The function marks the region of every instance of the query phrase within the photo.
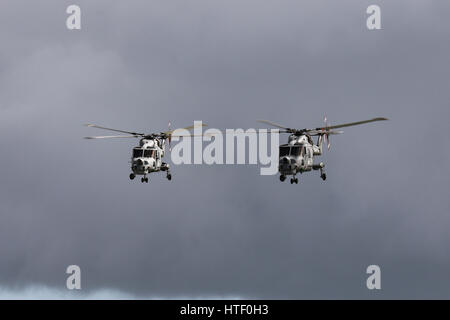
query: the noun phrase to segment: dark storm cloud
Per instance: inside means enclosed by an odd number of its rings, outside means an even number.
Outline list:
[[[382,7],[382,30],[369,32],[364,25],[369,1],[285,1],[121,1],[77,1],[82,9],[82,31],[67,31],[65,9],[72,2],[40,1],[38,5],[23,1],[4,1],[0,6],[0,34],[2,41],[0,56],[0,146],[2,153],[0,196],[0,281],[3,288],[25,288],[41,286],[64,290],[66,268],[69,264],[80,264],[84,291],[93,292],[104,289],[142,297],[209,296],[283,298],[367,298],[450,297],[448,241],[449,209],[448,129],[450,28],[446,22],[450,5],[436,1],[376,1]],[[325,154],[329,180],[324,184],[315,173],[300,177],[300,185],[281,184],[276,176],[260,176],[258,166],[174,166],[170,184],[162,175],[152,175],[148,185],[128,181],[129,152],[135,141],[84,141],[81,137],[102,132],[80,126],[88,122],[141,131],[162,131],[170,120],[174,126],[191,125],[193,120],[201,120],[216,128],[254,127],[256,118],[266,118],[294,127],[312,127],[321,123],[324,113],[334,123],[384,116],[392,121],[347,129],[343,136],[333,136],[331,151]],[[382,268],[382,291],[376,294],[365,289],[365,268],[372,263]]]

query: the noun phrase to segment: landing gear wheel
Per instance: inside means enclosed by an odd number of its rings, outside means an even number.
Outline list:
[[[294,179],[292,177],[290,180],[291,185],[292,184],[294,183]]]
[[[145,182],[145,178],[143,176],[141,179],[142,184],[143,183]]]
[[[298,178],[295,178],[294,181],[297,185],[298,183]]]
[[[135,178],[135,174],[131,173],[129,176],[129,179],[132,180]]]
[[[170,181],[172,178],[171,174],[167,174],[167,179]]]
[[[325,181],[326,179],[326,175],[324,172],[321,176],[322,180]]]
[[[144,183],[144,182],[148,183],[148,177],[143,177],[142,179],[141,177],[141,182]]]
[[[280,175],[280,180],[281,182],[285,181],[286,177],[285,175]]]

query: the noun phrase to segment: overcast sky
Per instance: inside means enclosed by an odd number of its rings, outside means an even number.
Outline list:
[[[67,265],[78,264],[82,272],[82,297],[163,297],[292,298],[450,298],[450,225],[448,120],[450,115],[450,25],[450,3],[436,0],[357,1],[241,0],[75,1],[82,9],[82,30],[70,31],[65,27],[66,9],[73,1],[41,1],[5,0],[0,3],[0,151],[0,298],[35,297],[72,297],[65,287]],[[298,186],[280,182],[277,176],[261,176],[257,165],[195,165],[173,166],[170,183],[163,174],[152,174],[148,184],[128,180],[131,148],[138,142],[131,139],[88,141],[83,136],[107,133],[81,125],[88,122],[130,130],[149,132],[165,130],[169,120],[174,128],[189,125],[199,119],[215,128],[262,128],[254,120],[262,118],[299,128],[320,126],[324,115],[334,124],[383,116],[391,121],[344,129],[345,134],[332,137],[332,148],[320,159],[326,163],[328,179],[324,183],[317,172],[301,175]],[[366,9],[371,3],[381,6],[382,30],[370,31],[366,29]],[[366,267],[372,264],[381,266],[381,292],[366,289]]]

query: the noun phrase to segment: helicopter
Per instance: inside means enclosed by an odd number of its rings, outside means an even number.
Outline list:
[[[327,140],[328,151],[330,148],[330,135],[341,134],[344,132],[335,130],[336,129],[363,124],[372,122],[388,120],[387,118],[381,117],[360,121],[329,126],[325,116],[324,121],[326,126],[312,129],[295,129],[286,127],[267,120],[257,120],[259,122],[279,128],[281,133],[289,133],[288,143],[279,146],[279,165],[278,170],[280,174],[280,182],[286,181],[286,176],[290,175],[294,176],[290,180],[291,184],[298,184],[298,179],[295,175],[314,170],[320,170],[320,177],[325,181],[327,177],[324,169],[325,165],[323,162],[318,163],[314,163],[314,156],[322,156],[322,147],[324,140]],[[317,141],[315,145],[312,136],[318,136]]]
[[[161,160],[165,154],[165,149],[166,141],[168,141],[170,150],[171,137],[183,137],[186,135],[174,134],[174,132],[180,129],[170,130],[170,122],[169,125],[169,130],[164,132],[146,134],[109,128],[93,124],[86,124],[87,127],[91,127],[106,130],[127,134],[128,135],[93,136],[85,137],[85,139],[97,139],[120,138],[140,138],[139,145],[132,149],[131,164],[131,171],[128,179],[132,180],[138,175],[142,175],[141,182],[144,183],[144,182],[148,183],[148,174],[161,171],[166,172],[166,178],[170,181],[172,177],[169,164]],[[189,130],[201,126],[207,126],[206,124],[187,126],[181,129]]]

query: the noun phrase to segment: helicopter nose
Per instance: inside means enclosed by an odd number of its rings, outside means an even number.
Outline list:
[[[287,157],[283,157],[285,158],[282,158],[281,162],[284,164],[288,164],[289,163],[289,159]]]
[[[139,160],[136,160],[136,164],[140,166],[144,165],[143,164],[143,161],[141,159],[137,159]]]
[[[287,157],[282,157],[284,158],[280,159],[280,170],[291,171],[295,169],[296,165],[296,160],[295,158]]]

